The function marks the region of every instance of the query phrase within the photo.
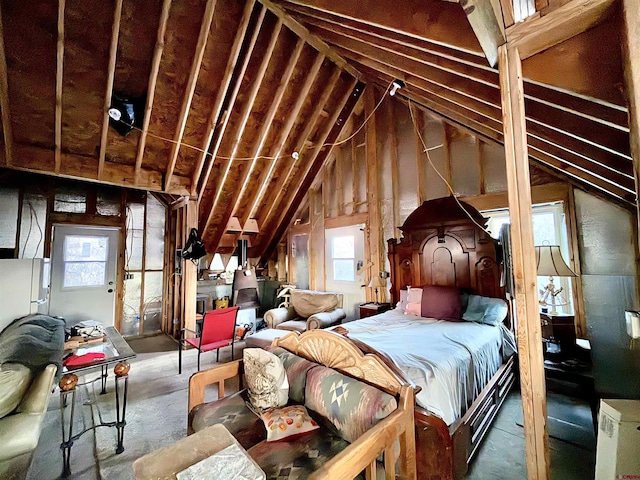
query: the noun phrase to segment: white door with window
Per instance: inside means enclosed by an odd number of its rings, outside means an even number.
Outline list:
[[[49,307],[49,314],[66,318],[68,326],[84,320],[96,320],[105,326],[114,326],[114,320],[116,289],[116,275],[119,232],[118,228],[96,227],[85,227],[73,225],[55,225],[52,251],[51,270],[51,287]]]
[[[365,301],[366,297],[364,287],[364,272],[362,268],[364,257],[364,224],[330,229],[325,230],[325,251],[326,265],[325,272],[326,276],[325,283],[326,290],[338,292],[343,294],[343,307],[347,315],[346,321],[357,319],[359,315],[359,305]]]

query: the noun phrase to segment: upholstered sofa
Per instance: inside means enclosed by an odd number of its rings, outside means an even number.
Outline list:
[[[268,328],[303,332],[309,330],[329,327],[339,323],[346,317],[346,312],[342,309],[343,295],[339,293],[308,290],[299,290],[293,289],[290,293],[290,306],[272,309],[265,312],[264,319]]]
[[[193,433],[215,424],[223,424],[234,436],[266,474],[267,479],[289,480],[330,478],[335,479],[353,479],[365,472],[366,478],[392,478],[415,479],[414,390],[376,356],[363,354],[352,342],[334,332],[323,330],[311,330],[302,334],[292,332],[276,340],[268,349],[282,360],[289,386],[289,404],[304,405],[311,416],[320,426],[318,430],[276,441],[268,441],[264,423],[247,405],[247,391],[242,389],[244,368],[241,360],[196,373],[190,378],[188,432]],[[205,386],[218,383],[218,400],[204,403]],[[225,382],[238,382],[239,391],[231,395],[225,395]]]
[[[19,319],[8,325],[0,334],[0,446],[0,478],[13,480],[25,478],[38,442],[45,413],[47,409],[57,371],[61,371],[64,343],[64,320],[37,314]]]

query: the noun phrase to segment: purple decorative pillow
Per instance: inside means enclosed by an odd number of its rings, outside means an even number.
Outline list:
[[[422,296],[421,311],[422,317],[441,319],[452,321],[461,321],[462,317],[462,309],[460,293],[459,289],[455,287],[441,286],[424,286],[422,289]]]

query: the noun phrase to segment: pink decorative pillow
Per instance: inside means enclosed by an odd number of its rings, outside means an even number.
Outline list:
[[[315,430],[319,428],[318,424],[309,416],[305,407],[301,405],[294,405],[290,406],[269,409],[261,413],[260,416],[264,423],[267,433],[267,442],[289,439],[294,436],[297,436]]]
[[[407,315],[416,316],[421,316],[421,303],[407,303],[404,313]]]
[[[452,321],[461,321],[462,317],[462,309],[460,293],[459,289],[455,287],[439,286],[424,286],[422,290],[421,313],[422,317],[441,319]]]
[[[408,287],[407,292],[406,304],[403,313],[414,316],[420,316],[421,314],[422,288],[416,288]]]

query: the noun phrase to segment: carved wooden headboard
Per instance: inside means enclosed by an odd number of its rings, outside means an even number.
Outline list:
[[[480,225],[485,226],[487,221],[474,207],[461,201],[464,211],[453,196],[427,201],[409,215],[401,229],[404,236],[400,241],[393,239],[388,240],[388,254],[391,272],[391,299],[394,304],[398,301],[400,290],[410,286],[418,287],[429,285],[455,286],[469,292],[484,296],[504,298],[504,292],[500,285],[500,267],[496,260],[498,242],[471,220],[469,215]]]

